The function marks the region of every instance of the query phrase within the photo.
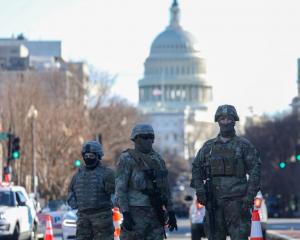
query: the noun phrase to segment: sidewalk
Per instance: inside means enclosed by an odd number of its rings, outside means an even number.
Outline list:
[[[274,240],[300,240],[300,230],[267,230],[267,239]]]

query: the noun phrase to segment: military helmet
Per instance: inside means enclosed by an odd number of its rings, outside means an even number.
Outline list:
[[[238,118],[237,112],[234,106],[232,105],[223,105],[219,106],[215,114],[215,122],[217,122],[220,116],[225,115],[231,115],[234,119],[235,121],[239,121],[239,116]]]
[[[150,124],[142,123],[138,123],[140,124],[136,124],[132,130],[130,138],[132,140],[134,140],[137,135],[144,134],[153,134],[154,136],[154,131],[151,125]]]
[[[86,141],[82,146],[82,152],[81,150],[82,155],[85,153],[95,153],[100,155],[101,158],[104,154],[103,153],[103,149],[101,144],[97,141],[93,140],[88,140],[90,141]]]

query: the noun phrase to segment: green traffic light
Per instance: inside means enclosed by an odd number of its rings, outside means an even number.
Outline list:
[[[286,167],[286,163],[284,162],[280,162],[279,165],[280,168],[283,169]]]
[[[300,154],[296,155],[296,160],[299,161],[300,161]]]
[[[78,158],[76,161],[75,159],[74,166],[76,167],[80,167],[81,166],[81,162]]]
[[[16,151],[12,153],[12,155],[13,159],[18,159],[20,157],[20,153]]]

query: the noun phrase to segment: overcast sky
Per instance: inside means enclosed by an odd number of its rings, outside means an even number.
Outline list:
[[[274,112],[286,109],[297,92],[297,59],[300,55],[300,0],[178,0],[181,11],[181,24],[184,29],[193,33],[198,40],[199,46],[207,60],[208,74],[207,78],[213,85],[215,105],[227,103],[236,105],[240,112],[245,112],[249,106],[253,106],[255,113]],[[13,34],[24,33],[30,40],[61,40],[63,45],[63,55],[66,59],[75,60],[83,60],[102,70],[119,75],[113,90],[133,103],[137,105],[138,97],[137,80],[143,77],[143,63],[148,55],[152,41],[169,23],[169,10],[172,0],[0,0],[0,37],[9,37]]]

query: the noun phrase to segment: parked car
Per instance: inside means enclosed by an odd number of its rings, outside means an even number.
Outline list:
[[[186,200],[188,201],[192,201],[191,205],[190,206],[189,216],[191,224],[191,230],[192,240],[199,240],[203,237],[205,237],[204,229],[204,225],[205,207],[197,202],[196,195],[192,196],[186,196]],[[256,196],[254,200],[254,205],[253,207],[257,208],[259,212],[262,230],[264,238],[266,237],[266,232],[268,216],[266,204],[261,192],[259,191]]]
[[[46,228],[46,224],[47,216],[51,216],[51,218],[54,235],[61,234],[62,234],[62,223],[64,214],[70,210],[71,208],[66,204],[64,200],[52,200],[47,203],[47,205],[43,207],[40,213],[38,213],[39,222],[40,222],[38,230],[38,237],[43,239]]]
[[[76,225],[77,217],[76,212],[77,214],[77,210],[69,210],[63,217],[62,224],[63,240],[74,239],[75,239],[76,235]]]
[[[24,187],[20,186],[14,186],[13,183],[2,183],[0,186],[0,238],[8,237],[13,240],[26,239],[32,239],[32,240],[37,238],[37,232],[38,220],[36,210],[33,203],[30,199]]]

